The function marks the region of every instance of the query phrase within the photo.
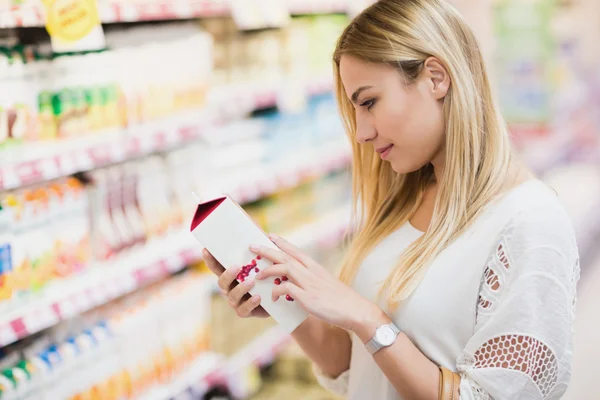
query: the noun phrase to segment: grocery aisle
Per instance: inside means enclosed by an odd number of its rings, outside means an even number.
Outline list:
[[[334,399],[315,384],[309,364],[282,329],[269,320],[242,320],[227,306],[202,262],[199,245],[188,229],[198,202],[226,194],[236,201],[263,231],[279,233],[333,270],[344,254],[343,240],[350,231],[350,152],[332,91],[331,54],[336,39],[353,16],[373,0],[97,0],[98,20],[73,43],[73,30],[62,31],[48,15],[63,16],[64,27],[76,20],[85,1],[0,0],[0,400],[123,399]],[[475,30],[489,65],[515,144],[524,161],[557,189],[574,221],[578,237],[586,249],[594,249],[593,234],[600,229],[600,175],[597,167],[600,157],[600,58],[596,49],[598,5],[592,0],[573,2],[452,0]],[[576,360],[571,398],[584,398],[593,384],[600,348],[593,336],[600,324],[592,308],[600,299],[600,258],[581,283]],[[586,18],[585,29],[576,29],[574,22]],[[49,22],[51,38],[43,27]]]

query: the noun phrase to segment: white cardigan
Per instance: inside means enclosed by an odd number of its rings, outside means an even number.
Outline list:
[[[395,312],[387,314],[426,356],[435,363],[460,373],[462,377],[460,400],[506,400],[559,399],[565,392],[570,378],[572,354],[572,335],[576,286],[579,276],[578,253],[571,224],[555,193],[541,182],[534,180],[522,184],[488,206],[467,231],[437,257],[412,295]],[[399,400],[400,396],[376,364],[360,340],[354,336],[350,369],[336,379],[330,379],[317,372],[318,378],[323,386],[351,400]],[[422,233],[407,223],[379,244],[363,263],[352,285],[359,293],[387,310],[384,301],[377,301],[378,289],[401,254]]]

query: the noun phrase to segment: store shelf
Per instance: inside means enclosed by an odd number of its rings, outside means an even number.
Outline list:
[[[276,326],[268,330],[251,342],[245,347],[230,358],[221,374],[224,375],[222,379],[225,383],[231,395],[237,398],[241,398],[246,397],[248,390],[247,385],[246,372],[249,368],[256,367],[260,368],[272,364],[277,356],[285,346],[291,342],[291,337],[284,331],[280,328]]]
[[[177,400],[202,398],[210,388],[214,387],[215,383],[219,378],[216,378],[217,372],[221,370],[224,363],[224,358],[217,354],[208,352],[202,355],[189,366],[185,371],[170,382],[155,388],[143,395],[139,396],[137,400]]]
[[[277,106],[282,89],[281,84],[261,85],[238,85],[217,90],[212,95],[212,106],[206,110],[183,114],[126,130],[82,137],[78,139],[20,146],[6,153],[0,163],[0,191],[9,190],[66,176],[79,172],[87,171],[165,151],[199,140],[232,115],[241,116],[253,110]],[[312,95],[329,92],[332,88],[331,79],[326,77],[317,77],[305,83],[306,95]]]
[[[185,246],[187,235],[178,233],[144,247],[113,261],[108,265],[92,266],[89,271],[78,276],[51,284],[45,290],[28,298],[22,299],[12,310],[4,311],[0,323],[0,346],[5,346],[56,324],[85,312],[166,277],[180,270],[199,257],[199,250]]]
[[[12,161],[3,160],[0,166],[0,190],[8,190],[53,179],[70,175],[77,172],[82,172],[141,157],[160,151],[165,151],[198,140],[206,130],[215,125],[215,121],[207,115],[197,112],[193,114],[186,114],[138,127],[126,132],[121,131],[102,134],[96,136],[58,142],[27,146],[13,149],[5,158],[11,157]]]
[[[325,216],[315,221],[295,230],[288,235],[284,235],[286,240],[303,249],[307,250],[311,248],[330,248],[339,243],[348,232],[350,226],[351,212],[351,205],[347,204],[325,214]]]
[[[317,14],[340,13],[346,13],[348,10],[348,2],[344,0],[288,0],[288,6],[290,13],[294,15]]]
[[[318,149],[296,154],[294,158],[290,158],[264,169],[255,170],[252,174],[240,177],[238,183],[230,190],[225,189],[226,193],[239,203],[248,203],[259,199],[283,189],[294,187],[300,183],[314,177],[322,176],[350,165],[351,153],[349,147],[345,142],[340,143],[335,142],[323,146]]]
[[[151,0],[135,2],[131,1],[105,1],[99,0],[99,14],[103,23],[114,23],[165,20],[177,20],[197,18],[206,18],[231,15],[229,1],[223,0]],[[0,11],[0,28],[31,27],[42,27],[45,23],[45,10],[42,4],[26,4],[22,6],[13,6]],[[343,0],[288,0],[290,14],[311,14],[344,13],[348,12],[348,2]]]
[[[0,320],[0,346],[4,346],[54,325],[60,321],[68,319],[127,294],[178,271],[193,262],[201,259],[200,248],[189,233],[184,231],[175,233],[151,243],[105,265],[92,266],[88,273],[50,285],[41,293],[22,300],[11,310],[6,310]],[[288,169],[282,179],[277,177],[278,171],[271,175],[275,181],[267,188],[264,184],[264,175],[254,181],[248,180],[244,189],[238,191],[233,196],[240,202],[248,201],[258,196],[264,196],[272,194],[301,180],[306,174],[305,168],[310,168],[313,173],[317,170],[323,174],[343,166],[341,155],[343,151],[337,146],[337,151],[332,148],[321,149],[322,153],[314,153],[304,165],[296,165],[297,170]],[[330,243],[343,234],[343,224],[347,223],[349,214],[343,210],[338,210],[290,235],[291,239],[300,246],[305,247],[313,245],[321,246]],[[250,186],[262,184],[261,189],[249,190]]]

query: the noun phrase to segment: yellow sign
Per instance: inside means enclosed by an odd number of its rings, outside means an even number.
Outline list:
[[[66,42],[75,42],[81,40],[92,32],[96,27],[100,25],[100,20],[96,0],[44,0],[47,12],[47,17],[46,28],[51,36]]]

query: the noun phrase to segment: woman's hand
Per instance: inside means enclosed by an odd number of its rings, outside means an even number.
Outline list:
[[[273,301],[277,301],[281,296],[289,295],[296,301],[309,313],[330,324],[351,331],[372,315],[381,313],[379,307],[365,299],[355,291],[330,274],[327,270],[290,243],[272,234],[271,239],[280,250],[276,250],[260,246],[251,246],[250,251],[273,262],[273,266],[262,270],[257,274],[256,279],[263,280],[270,279],[274,281],[278,278],[281,283],[275,285],[272,293]],[[289,279],[281,281],[282,276]]]
[[[239,317],[246,318],[251,317],[266,318],[270,316],[260,305],[260,295],[250,296],[249,291],[254,285],[254,281],[249,280],[243,283],[239,284],[236,279],[238,273],[241,267],[226,270],[205,248],[202,253],[206,264],[211,271],[220,278],[218,280],[218,285],[223,295],[227,297],[230,305],[236,312]]]

